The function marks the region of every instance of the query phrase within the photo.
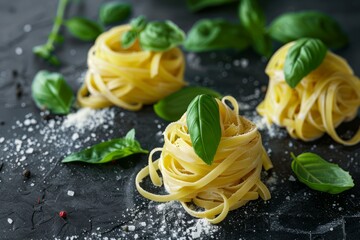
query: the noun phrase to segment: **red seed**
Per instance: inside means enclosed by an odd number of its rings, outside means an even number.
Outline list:
[[[66,218],[67,215],[66,211],[61,211],[60,210],[59,215],[61,218]]]

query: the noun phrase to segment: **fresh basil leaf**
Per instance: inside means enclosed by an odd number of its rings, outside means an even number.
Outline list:
[[[52,73],[43,70],[38,72],[35,77],[32,84],[32,96],[37,106],[41,109],[46,109],[56,114],[65,114],[69,113],[71,107],[74,100],[74,95],[71,88],[66,82],[61,74],[57,73]]]
[[[286,81],[290,87],[295,88],[300,81],[307,75],[312,71],[316,69],[322,62],[326,55],[327,51],[326,46],[318,39],[304,38],[296,41],[290,48],[286,56],[284,67],[284,73]]]
[[[99,16],[100,20],[103,24],[108,25],[116,23],[124,20],[130,16],[131,12],[131,5],[129,4],[116,1],[111,1],[113,2],[108,2],[101,5]]]
[[[221,97],[221,94],[211,89],[203,87],[187,87],[182,89],[164,98],[158,102],[154,106],[154,110],[157,115],[163,119],[169,121],[175,121],[179,119],[186,111],[188,106],[193,99],[197,96],[202,94],[206,94],[215,97]]]
[[[190,10],[194,12],[195,12],[208,7],[220,5],[226,4],[232,2],[236,1],[234,0],[187,0],[187,5]]]
[[[214,97],[207,95],[199,95],[190,103],[187,109],[186,118],[187,125],[193,147],[195,152],[206,164],[211,165],[213,161],[215,155],[221,138],[221,132],[220,119],[219,108],[217,103]]]
[[[247,31],[252,40],[252,44],[255,51],[261,55],[266,57],[270,57],[272,53],[272,44],[271,39],[266,32],[265,26],[266,22],[265,16],[257,1],[255,0],[241,0],[239,7],[239,11],[238,12],[241,23]]]
[[[156,22],[151,22],[147,24],[144,30],[140,32],[139,38],[140,44],[143,50],[154,51],[166,51],[179,45],[182,44],[185,39],[185,35],[183,31],[171,21],[160,22],[154,21]]]
[[[330,16],[320,12],[314,11],[304,11],[302,12],[287,13],[280,16],[274,20],[269,29],[269,32],[272,38],[281,42],[285,43],[306,37],[313,38],[317,38],[321,40],[330,48],[340,48],[344,46],[348,43],[348,39],[346,35],[338,23]]]
[[[138,34],[135,30],[132,30],[125,32],[121,37],[122,48],[126,49],[131,47],[135,42],[137,38]]]
[[[189,32],[186,40],[184,46],[188,51],[199,52],[214,50],[225,49],[233,49],[242,50],[249,46],[251,40],[248,36],[247,31],[239,24],[233,24],[226,21],[222,19],[203,19],[194,24],[194,25]]]
[[[77,17],[73,17],[65,22],[65,25],[72,36],[80,40],[85,41],[92,41],[96,39],[104,30],[102,26],[101,26],[96,22],[85,18]]]
[[[292,169],[300,181],[305,184],[312,189],[333,194],[337,194],[349,189],[354,186],[353,180],[349,173],[340,168],[337,164],[333,164],[326,161],[319,156],[313,153],[307,153],[299,154],[297,157],[293,154],[292,155],[293,160],[291,164]]]
[[[136,18],[131,20],[130,24],[132,29],[136,31],[137,32],[141,32],[146,26],[148,22],[147,21],[145,17],[141,15]]]
[[[79,152],[74,153],[68,156],[62,160],[62,163],[75,162],[82,162],[94,164],[98,164],[105,163],[122,158],[124,158],[133,154],[142,153],[148,153],[148,151],[141,148],[140,143],[134,139],[135,131],[134,129],[131,129],[125,138],[121,138],[115,139],[105,142],[100,143]]]

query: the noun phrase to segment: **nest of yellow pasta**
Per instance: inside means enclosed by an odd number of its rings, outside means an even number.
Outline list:
[[[94,46],[89,50],[88,57],[88,70],[84,84],[78,92],[78,101],[81,106],[95,108],[101,108],[115,105],[130,110],[139,110],[145,104],[151,104],[178,90],[185,85],[183,77],[185,64],[183,54],[179,48],[174,48],[164,52],[160,52],[142,51],[138,41],[128,49],[123,48],[120,41],[122,34],[131,29],[130,25],[123,25],[111,29],[98,37]]]
[[[283,70],[286,54],[293,43],[289,43],[277,51],[271,59],[266,69],[266,72],[270,79],[266,95],[264,101],[258,106],[257,111],[266,118],[268,122],[277,124],[286,128],[291,137],[301,139],[305,141],[311,141],[321,137],[324,133],[328,133],[336,142],[346,145],[354,145],[360,142],[360,129],[351,139],[347,140],[341,139],[335,130],[342,122],[354,119],[360,106],[360,80],[353,73],[351,68],[344,59],[328,51],[325,58],[320,66],[305,77],[301,81],[293,90],[285,81]]]
[[[263,166],[266,170],[273,167],[262,144],[261,136],[256,127],[253,123],[239,115],[237,101],[231,97],[224,97],[221,101],[217,100],[219,107],[222,136],[213,163],[208,166],[194,151],[187,127],[185,114],[176,122],[169,124],[164,132],[164,146],[151,151],[148,166],[141,170],[136,177],[136,187],[143,196],[154,201],[162,202],[175,200],[180,201],[184,208],[190,215],[200,218],[206,218],[212,223],[218,223],[226,217],[229,211],[239,208],[251,200],[256,200],[259,196],[265,200],[270,199],[270,192],[260,179],[261,170]],[[161,186],[163,182],[168,195],[159,195],[148,192],[140,186],[140,182],[149,175],[154,185]],[[189,204],[193,204],[205,210],[199,211],[192,209]],[[161,152],[159,159],[153,161],[153,155],[157,152]],[[158,174],[158,170],[162,174],[162,180]],[[233,108],[227,106],[228,101]]]

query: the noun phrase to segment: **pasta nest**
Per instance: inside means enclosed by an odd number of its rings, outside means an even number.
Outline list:
[[[286,128],[291,137],[301,139],[305,141],[311,141],[321,137],[324,133],[328,133],[336,142],[346,145],[354,145],[360,142],[360,129],[351,139],[347,140],[341,139],[335,130],[335,128],[345,121],[349,121],[355,118],[360,104],[360,83],[359,78],[354,75],[352,69],[344,59],[329,51],[327,53],[321,65],[302,79],[300,83],[293,89],[286,83],[283,71],[286,54],[293,43],[288,43],[281,48],[273,55],[268,64],[265,71],[269,78],[269,83],[266,95],[264,101],[257,107],[257,111],[270,123],[274,123],[278,125]]]
[[[179,48],[173,48],[164,52],[142,51],[138,41],[128,49],[124,49],[121,44],[121,35],[132,28],[128,25],[122,25],[111,29],[98,37],[94,45],[88,52],[88,69],[83,86],[80,89],[78,93],[78,101],[81,106],[95,108],[102,108],[114,105],[133,111],[141,109],[144,104],[151,104],[182,88],[186,84],[183,78],[185,65],[183,54]]]
[[[234,98],[228,96],[221,100],[217,100],[219,107],[222,136],[213,162],[210,166],[200,159],[194,151],[188,131],[186,121],[186,113],[179,120],[168,125],[164,132],[164,144],[162,148],[154,148],[149,155],[148,165],[139,172],[136,178],[136,186],[140,194],[151,200],[162,202],[175,200],[180,201],[185,210],[192,216],[200,218],[206,218],[212,223],[218,223],[226,217],[229,211],[239,208],[251,200],[256,200],[259,196],[265,200],[270,199],[270,192],[260,179],[262,165],[267,170],[273,166],[263,147],[260,134],[253,123],[239,115],[238,104]],[[148,192],[140,186],[140,182],[149,175],[154,185],[161,186],[163,182],[168,195],[159,195]],[[153,155],[158,152],[162,153],[159,158],[153,162]],[[161,171],[162,179],[158,175],[157,170]],[[226,102],[231,103],[233,109],[228,106]]]

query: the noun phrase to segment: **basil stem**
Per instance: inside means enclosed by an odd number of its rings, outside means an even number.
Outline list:
[[[105,142],[100,143],[79,152],[74,153],[66,157],[62,161],[62,163],[75,162],[82,162],[94,164],[100,164],[105,163],[127,157],[128,156],[139,153],[148,153],[148,151],[141,148],[140,144],[135,138],[135,130],[133,129],[128,132],[124,138],[115,139]]]
[[[157,115],[163,119],[169,121],[175,121],[179,119],[186,111],[188,106],[195,97],[202,94],[206,94],[215,97],[221,97],[221,94],[211,89],[203,87],[192,86],[188,87],[185,87],[161,100],[154,105],[154,110]]]
[[[55,48],[54,45],[61,37],[61,35],[59,35],[59,31],[63,21],[64,14],[67,4],[69,0],[59,0],[59,4],[58,4],[56,16],[52,29],[50,33],[47,41],[45,44],[36,46],[33,49],[33,53],[39,57],[45,60],[51,64],[55,66],[61,65],[59,59],[55,56],[53,52]]]
[[[305,184],[309,187],[313,189],[318,191],[327,192],[333,194],[337,194],[349,189],[354,186],[353,180],[349,173],[340,168],[337,164],[329,163],[319,156],[313,153],[308,152],[301,154],[296,157],[292,152],[291,155],[293,159],[291,164],[291,168],[301,182]]]
[[[66,114],[70,112],[71,107],[74,100],[74,95],[71,88],[66,82],[64,78],[61,74],[57,73],[52,73],[43,70],[38,72],[35,77],[32,84],[32,96],[37,106],[41,109],[46,109],[56,114]]]
[[[284,67],[284,72],[286,81],[290,87],[295,88],[300,81],[307,75],[312,71],[316,69],[322,62],[326,55],[327,49],[325,45],[318,39],[304,38],[296,41],[290,48],[286,56]]]
[[[186,115],[186,119],[188,130],[195,153],[208,165],[212,164],[213,160],[220,142],[222,133],[221,132],[220,119],[219,108],[217,103],[213,96],[206,95],[199,95],[189,104]]]

